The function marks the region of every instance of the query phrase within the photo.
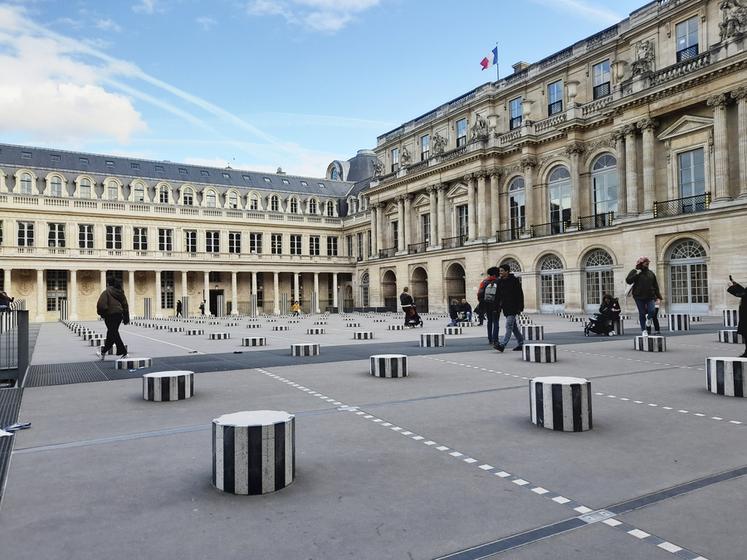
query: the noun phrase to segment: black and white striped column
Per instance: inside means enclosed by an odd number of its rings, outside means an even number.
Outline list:
[[[279,331],[289,331],[290,327],[287,325],[274,325],[272,329],[272,331],[276,332]]]
[[[540,363],[553,363],[557,361],[557,353],[555,344],[547,343],[528,343],[524,342],[522,349],[522,356],[524,361]]]
[[[727,396],[743,397],[747,396],[747,358],[731,357],[707,357],[705,363],[706,367],[707,387],[711,393]]]
[[[474,326],[474,324],[468,321],[460,321],[462,322],[457,322],[457,326],[460,327],[470,327]]]
[[[669,315],[668,319],[669,331],[690,331],[690,316],[686,314],[678,313],[673,313]]]
[[[399,354],[382,354],[380,355],[374,355],[370,356],[370,374],[377,377],[393,378],[404,377],[408,376],[408,369],[407,356]]]
[[[325,329],[320,327],[315,327],[311,328],[308,328],[306,332],[307,335],[320,335],[325,334]]]
[[[261,325],[257,323],[248,323],[246,326],[246,328],[252,329],[261,328]]]
[[[212,484],[221,491],[239,495],[258,495],[277,491],[291,484],[295,477],[295,416],[283,411],[245,411],[221,416],[212,420],[212,468]]]
[[[741,344],[741,335],[735,330],[718,330],[718,342],[726,343]]]
[[[405,330],[405,328],[404,326],[400,324],[395,324],[397,325],[388,325],[388,330],[391,331],[398,331]]]
[[[313,322],[314,325],[322,326],[326,326],[327,325],[327,321],[322,320],[318,320]]]
[[[544,340],[544,327],[540,325],[525,325],[521,327],[521,331],[525,341],[540,341]]]
[[[105,341],[105,337],[101,335],[97,336],[99,337],[91,338],[89,341],[90,346],[103,346]]]
[[[266,346],[266,337],[243,337],[241,342],[242,346]]]
[[[194,395],[194,372],[185,370],[183,371],[165,371],[149,373],[143,375],[143,399],[149,401],[173,401],[182,400],[190,398]]]
[[[639,351],[652,352],[666,352],[666,338],[663,336],[636,336],[634,340],[634,349]]]
[[[230,339],[230,333],[224,332],[215,332],[209,334],[209,339],[212,340],[223,340]]]
[[[613,332],[617,335],[624,335],[625,331],[624,325],[624,321],[623,317],[618,317],[612,321]]]
[[[175,333],[173,332],[183,332],[185,331],[184,327],[177,327],[173,326],[168,328],[169,332]]]
[[[186,330],[186,336],[204,335],[205,330],[201,329],[190,329]]]
[[[347,324],[346,322],[346,327],[351,328],[360,328],[361,324],[358,322],[348,322]]]
[[[447,335],[459,335],[463,334],[463,328],[459,326],[448,326],[444,328],[444,334]]]
[[[356,340],[370,340],[374,338],[374,334],[373,331],[358,331],[353,333],[353,339]]]
[[[299,357],[315,356],[320,354],[320,345],[317,343],[295,343],[291,345],[291,355]]]
[[[739,318],[739,314],[738,309],[726,309],[722,311],[723,319],[723,325],[726,327],[731,327],[735,328],[738,326]]]
[[[121,358],[116,360],[115,365],[115,369],[120,370],[127,370],[145,368],[151,367],[151,358]]]
[[[441,347],[445,346],[445,335],[442,333],[424,333],[420,335],[420,347]]]
[[[540,377],[531,379],[529,383],[530,403],[530,417],[533,424],[557,431],[576,432],[586,431],[592,429],[592,405],[591,382],[583,378],[567,377]]]

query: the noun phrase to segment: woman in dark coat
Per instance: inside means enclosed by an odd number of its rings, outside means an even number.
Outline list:
[[[745,344],[745,352],[739,357],[747,358],[747,290],[741,285],[735,282],[730,275],[730,285],[727,289],[728,293],[741,299],[739,310],[739,319],[737,331],[742,337],[743,341]]]

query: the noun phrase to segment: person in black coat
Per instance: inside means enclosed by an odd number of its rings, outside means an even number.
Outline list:
[[[747,358],[747,290],[741,285],[735,282],[730,275],[730,285],[727,289],[728,293],[741,299],[738,313],[739,319],[737,331],[742,337],[742,339],[745,344],[745,352],[739,357]]]
[[[506,324],[505,333],[501,341],[494,341],[494,346],[498,351],[503,352],[510,339],[512,334],[516,337],[518,345],[512,350],[517,351],[521,351],[524,343],[524,338],[517,324],[516,316],[524,310],[524,296],[521,281],[517,277],[512,274],[508,265],[499,265],[499,279],[498,286],[500,306],[506,320]]]
[[[409,293],[409,288],[404,286],[403,291],[400,295],[400,301],[401,307],[404,313],[404,323],[406,327],[408,324],[408,318],[410,311],[414,304],[414,301],[412,297]]]

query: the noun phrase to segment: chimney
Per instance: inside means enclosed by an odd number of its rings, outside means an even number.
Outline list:
[[[512,65],[512,67],[514,71],[514,73],[517,73],[522,71],[529,67],[529,63],[528,63],[524,61],[520,61]]]
[[[284,175],[287,174],[283,171],[282,167],[278,167],[276,173],[278,175]]]

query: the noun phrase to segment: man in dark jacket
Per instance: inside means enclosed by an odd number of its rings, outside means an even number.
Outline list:
[[[178,300],[176,304],[176,317],[182,317],[182,304],[181,300]]]
[[[506,319],[506,331],[501,341],[495,340],[495,348],[502,353],[510,340],[512,333],[516,337],[518,345],[512,350],[517,351],[521,351],[523,346],[524,338],[517,324],[516,316],[522,312],[524,308],[524,295],[520,280],[516,276],[511,273],[509,265],[499,265],[499,281],[498,286],[501,309]]]
[[[101,294],[97,303],[97,314],[102,317],[107,327],[107,333],[104,345],[97,355],[103,360],[107,352],[116,344],[116,351],[120,358],[125,358],[127,355],[127,349],[121,338],[119,331],[119,327],[122,322],[126,325],[130,322],[128,303],[123,291],[120,281],[114,277],[109,277],[107,280],[107,287]]]
[[[0,311],[6,311],[10,309],[10,305],[14,300],[14,298],[7,295],[6,291],[0,291]]]
[[[735,282],[730,275],[730,285],[727,289],[727,292],[734,296],[740,298],[739,315],[739,320],[737,329],[737,333],[741,335],[742,339],[745,344],[745,352],[739,357],[747,358],[747,290],[741,285]]]
[[[400,295],[400,299],[401,307],[404,313],[404,323],[406,327],[408,324],[408,315],[414,303],[413,297],[409,294],[409,288],[404,286],[403,291]]]
[[[635,269],[631,270],[626,278],[626,284],[633,285],[632,294],[638,310],[642,336],[648,336],[648,329],[651,325],[655,310],[656,302],[662,299],[656,276],[649,268],[650,262],[649,257],[642,256],[637,259]]]
[[[479,302],[478,306],[485,315],[487,322],[487,328],[488,342],[492,345],[499,341],[500,296],[498,290],[498,277],[499,271],[498,267],[490,267],[487,271],[487,276],[481,283],[478,289],[477,296]],[[486,298],[486,288],[488,293]]]

